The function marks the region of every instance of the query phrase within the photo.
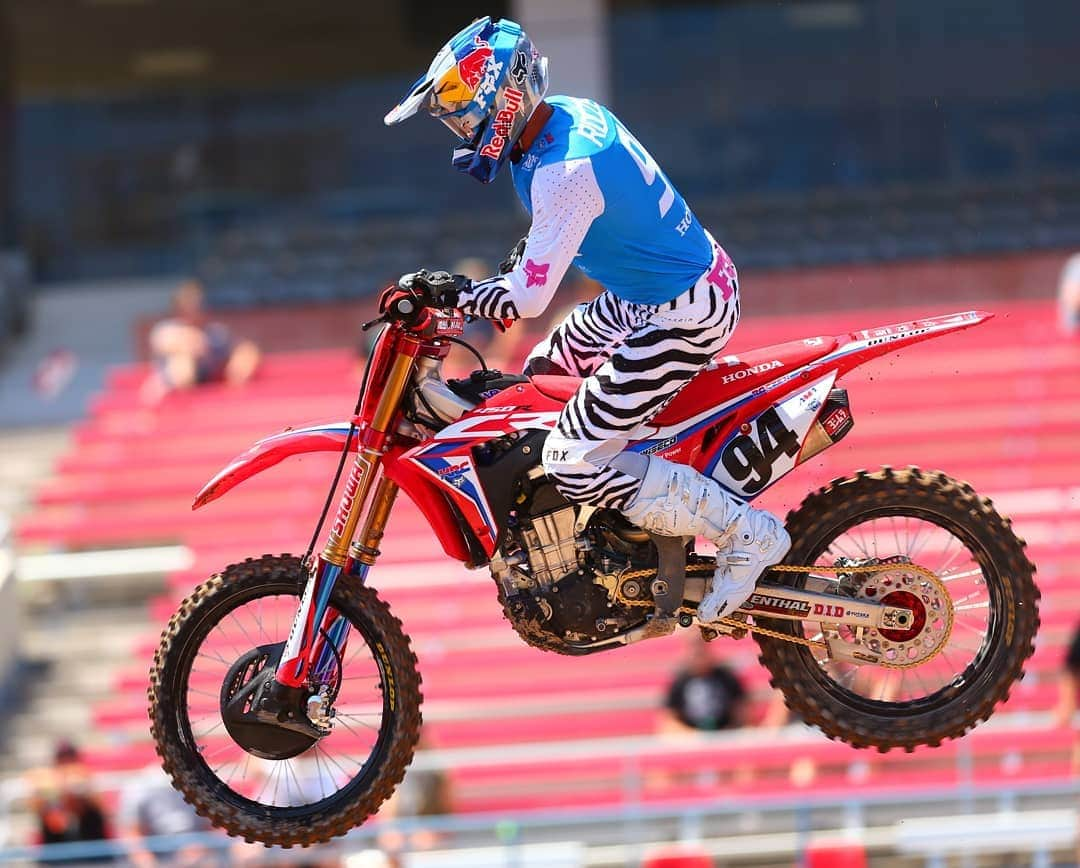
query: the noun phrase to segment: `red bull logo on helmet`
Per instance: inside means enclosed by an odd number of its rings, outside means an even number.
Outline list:
[[[457,63],[458,74],[464,84],[471,90],[475,92],[481,82],[487,64],[494,51],[485,43],[477,40],[477,46]]]
[[[480,150],[481,155],[494,159],[498,159],[512,130],[514,116],[521,108],[523,96],[523,92],[512,87],[506,87],[505,92],[505,98],[504,107],[498,111],[492,124],[493,135],[491,141]]]

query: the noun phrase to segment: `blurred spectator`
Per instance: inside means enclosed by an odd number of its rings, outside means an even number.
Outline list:
[[[68,386],[75,374],[78,367],[78,359],[73,352],[65,348],[60,348],[51,351],[41,360],[34,370],[33,379],[34,391],[44,400],[54,400]]]
[[[426,769],[413,766],[406,773],[404,778],[392,795],[379,810],[379,817],[387,819],[401,819],[413,817],[442,816],[452,813],[452,793],[449,777],[444,769]],[[415,850],[432,849],[439,841],[438,833],[424,830],[405,833],[393,830],[381,833],[378,838],[378,845],[388,853],[393,854]],[[431,744],[422,732],[416,747],[420,750],[431,750]]]
[[[142,397],[149,402],[157,402],[170,390],[188,389],[200,384],[223,381],[235,385],[247,382],[253,375],[259,363],[260,353],[253,341],[236,340],[222,323],[210,321],[203,307],[204,293],[201,285],[192,279],[182,283],[173,296],[173,317],[162,320],[153,327],[149,335],[150,349],[156,368],[144,385]]]
[[[1059,323],[1061,330],[1067,335],[1080,335],[1080,252],[1070,257],[1063,268],[1060,279],[1058,291]]]
[[[127,857],[131,864],[139,867],[159,865],[178,866],[198,866],[216,863],[217,854],[208,851],[206,847],[186,845],[174,853],[155,853],[145,845],[144,839],[172,835],[187,835],[209,831],[212,827],[208,821],[196,814],[195,810],[171,784],[160,766],[153,764],[131,778],[122,789],[117,820],[117,825],[121,835],[129,844]]]
[[[28,772],[27,781],[30,792],[30,805],[37,819],[39,844],[48,844],[103,840],[108,837],[105,814],[90,786],[89,775],[74,745],[68,742],[61,742],[55,747],[53,765]],[[110,862],[112,857],[100,857],[96,859],[69,860],[80,862]],[[48,864],[60,864],[51,859]]]
[[[1074,632],[1063,664],[1063,668],[1059,682],[1059,696],[1054,715],[1055,723],[1061,727],[1071,727],[1077,710],[1078,698],[1080,691],[1080,624]],[[1080,731],[1074,740],[1071,761],[1073,774],[1080,773]]]
[[[687,633],[686,660],[668,689],[660,725],[661,732],[675,732],[693,730],[713,731],[738,727],[745,723],[747,700],[746,691],[739,679],[730,669],[713,659],[709,646],[696,630]]]
[[[1071,640],[1063,665],[1063,669],[1059,683],[1059,695],[1058,702],[1055,712],[1055,720],[1059,726],[1070,726],[1077,708],[1078,691],[1080,691],[1080,625],[1078,625]]]

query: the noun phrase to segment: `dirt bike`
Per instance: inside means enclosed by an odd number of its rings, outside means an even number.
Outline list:
[[[447,556],[470,568],[489,567],[505,617],[528,645],[565,655],[594,654],[692,626],[716,559],[695,552],[693,539],[652,536],[612,510],[570,504],[545,475],[541,459],[544,441],[580,380],[566,376],[517,376],[483,368],[466,378],[443,380],[440,366],[465,326],[459,310],[400,303],[389,308],[350,421],[290,429],[260,441],[217,474],[196,496],[199,508],[288,456],[331,449],[342,452],[324,520],[349,452],[354,454],[322,553],[259,557],[227,567],[191,592],[165,628],[150,675],[149,708],[155,745],[174,784],[200,813],[235,836],[285,846],[322,842],[363,822],[391,794],[411,760],[421,724],[421,680],[407,634],[367,580],[399,490],[404,489],[428,521]],[[1039,595],[1023,544],[987,499],[942,472],[883,469],[840,479],[810,494],[785,520],[794,544],[783,563],[765,572],[754,593],[735,615],[702,627],[708,637],[754,634],[773,683],[802,720],[855,747],[910,749],[961,736],[1005,699],[1033,649]],[[655,417],[635,431],[627,449],[689,464],[747,500],[848,433],[855,421],[840,377],[876,356],[984,322],[990,313],[970,311],[834,336],[813,337],[714,359]]]

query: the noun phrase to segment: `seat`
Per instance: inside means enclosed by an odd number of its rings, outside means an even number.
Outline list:
[[[542,395],[561,402],[565,404],[577,390],[581,382],[581,378],[573,376],[549,375],[535,375],[530,378],[534,386]]]
[[[815,337],[755,349],[738,356],[730,355],[717,357],[709,367],[697,375],[649,424],[660,427],[677,425],[723,403],[729,399],[765,384],[786,372],[825,356],[837,346],[837,337]],[[536,389],[545,396],[564,403],[575,393],[581,382],[580,378],[570,376],[536,375],[531,378]]]

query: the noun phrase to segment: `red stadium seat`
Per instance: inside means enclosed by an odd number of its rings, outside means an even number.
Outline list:
[[[808,868],[867,868],[868,864],[866,849],[862,843],[850,841],[821,841],[813,843],[806,848],[803,864]]]
[[[667,847],[649,852],[643,859],[641,864],[642,868],[713,868],[714,862],[706,851],[689,845],[675,847]]]

